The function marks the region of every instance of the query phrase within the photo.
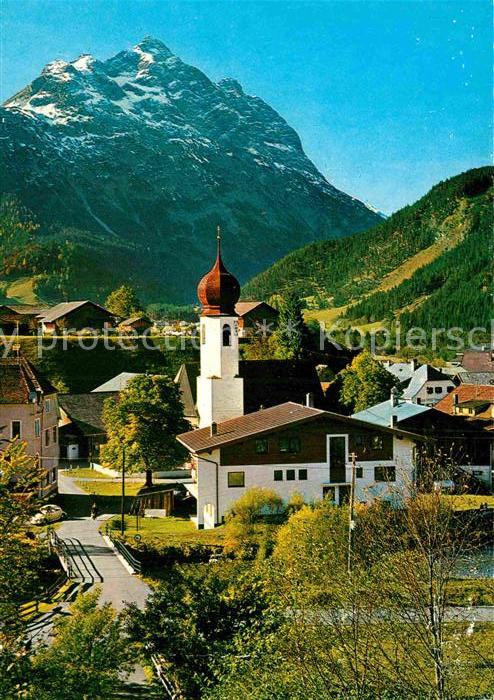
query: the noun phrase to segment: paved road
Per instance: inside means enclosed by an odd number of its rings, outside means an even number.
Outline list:
[[[102,589],[101,602],[111,602],[115,609],[119,611],[125,607],[125,603],[134,602],[142,609],[151,590],[138,576],[131,575],[121,562],[114,551],[105,541],[99,532],[101,519],[84,518],[75,520],[67,520],[62,523],[57,530],[57,535],[63,539],[72,538],[80,542],[85,552],[90,559],[92,564],[104,581],[96,583]]]

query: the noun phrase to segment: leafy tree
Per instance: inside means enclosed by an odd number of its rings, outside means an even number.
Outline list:
[[[340,401],[353,412],[360,411],[385,400],[389,398],[392,389],[398,386],[399,381],[366,351],[364,351],[355,357],[350,366],[339,373],[341,380],[341,388]]]
[[[103,464],[120,470],[125,447],[126,468],[130,471],[146,470],[148,483],[150,483],[152,471],[173,467],[183,462],[187,454],[186,450],[176,441],[176,435],[188,430],[190,426],[184,417],[179,388],[169,377],[141,375],[133,378],[117,399],[110,398],[105,401],[103,419],[108,436],[108,442],[100,448]]]
[[[32,681],[30,697],[34,700],[61,700],[66,697],[75,700],[84,700],[88,698],[96,700],[111,697],[122,680],[122,674],[128,674],[135,664],[136,648],[125,636],[122,617],[118,617],[109,603],[98,605],[100,591],[97,589],[78,597],[69,610],[69,615],[55,623],[55,637],[53,643],[45,649],[35,654],[32,660]]]
[[[285,515],[285,507],[281,498],[276,492],[270,489],[258,487],[252,487],[233,503],[226,517],[225,536],[225,547],[228,552],[234,552],[236,556],[250,558],[258,548],[265,554],[269,553],[272,548],[272,537],[269,531],[269,525],[265,524],[270,519],[278,520]]]
[[[41,476],[40,469],[33,457],[28,456],[25,451],[25,442],[14,441],[5,449],[0,452],[0,696],[4,698],[16,697],[26,683],[29,672],[29,661],[27,652],[22,641],[25,623],[20,614],[20,604],[33,599],[40,587],[39,577],[43,552],[40,541],[26,535],[26,524],[29,518],[35,511],[38,504],[37,489]]]
[[[145,610],[141,611],[134,605],[130,606],[129,629],[132,638],[140,642],[144,642],[151,653],[160,655],[168,682],[175,692],[174,697],[203,698],[214,687],[224,672],[222,665],[223,659],[229,665],[246,653],[245,645],[240,642],[246,634],[257,634],[261,638],[277,625],[277,614],[269,610],[269,603],[261,580],[255,572],[244,568],[220,565],[207,567],[187,567],[172,569],[147,602]]]
[[[107,298],[105,304],[106,308],[116,316],[126,319],[137,312],[142,311],[142,306],[137,296],[137,294],[134,288],[128,285],[124,285],[114,290]]]

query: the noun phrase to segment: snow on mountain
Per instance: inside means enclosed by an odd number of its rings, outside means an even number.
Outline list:
[[[345,235],[366,228],[380,220],[369,207],[333,187],[306,156],[297,134],[278,113],[258,97],[247,95],[237,81],[228,77],[214,84],[204,73],[175,56],[160,40],[149,37],[103,62],[86,53],[71,61],[56,60],[48,64],[34,81],[5,102],[2,115],[6,135],[0,143],[6,169],[2,181],[2,190],[15,196],[47,226],[69,226],[94,237],[93,245],[106,251],[108,234],[125,260],[130,246],[134,268],[125,263],[123,273],[132,276],[153,296],[167,295],[178,300],[190,300],[198,276],[210,262],[213,227],[219,222],[225,227],[225,249],[235,255],[239,277],[248,277],[293,248],[316,239]],[[184,261],[184,245],[189,253]]]

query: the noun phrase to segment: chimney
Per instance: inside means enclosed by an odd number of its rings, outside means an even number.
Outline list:
[[[417,361],[415,358],[410,361],[410,368],[412,372],[415,372],[417,368]]]
[[[395,387],[391,387],[390,398],[390,403],[392,408],[396,407],[398,405],[398,401],[397,392]]]
[[[310,392],[306,394],[306,406],[309,407],[313,408],[314,406],[314,397],[313,393]]]
[[[210,429],[210,436],[212,437],[216,435],[217,435],[217,423],[213,421],[211,424]]]
[[[455,393],[453,395],[453,406],[458,406],[458,395],[459,394]]]
[[[398,420],[397,416],[395,414],[391,414],[390,419],[390,427],[392,427],[392,428],[397,426]]]

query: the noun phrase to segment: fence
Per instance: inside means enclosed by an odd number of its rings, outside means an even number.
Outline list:
[[[130,551],[122,541],[117,538],[113,537],[112,533],[112,529],[109,525],[107,522],[105,529],[106,536],[110,539],[113,544],[118,552],[135,572],[140,574],[142,571],[142,563],[135,557],[134,557]]]
[[[65,572],[56,579],[52,585],[45,589],[40,597],[33,601],[25,605],[21,606],[21,617],[23,618],[28,617],[39,612],[39,607],[42,602],[50,602],[51,600],[59,590],[67,581],[67,576]]]

